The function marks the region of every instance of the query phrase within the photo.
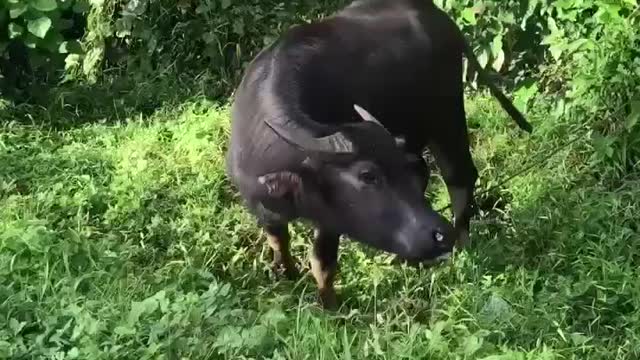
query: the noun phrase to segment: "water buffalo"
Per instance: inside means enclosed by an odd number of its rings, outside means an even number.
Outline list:
[[[321,304],[332,309],[337,303],[332,283],[336,272],[339,239],[342,235],[410,261],[432,260],[448,256],[457,240],[467,238],[477,172],[470,154],[463,99],[462,56],[466,56],[484,81],[486,77],[455,23],[429,0],[361,0],[320,21],[292,27],[275,42],[261,51],[248,66],[235,95],[229,150],[227,154],[227,174],[264,231],[274,254],[274,265],[283,267],[287,277],[296,277],[295,263],[289,252],[288,223],[299,218],[310,222],[316,229],[311,258],[312,273],[317,283]],[[455,227],[430,207],[424,196],[430,171],[422,155],[425,146],[432,153],[447,185],[452,201]],[[489,87],[505,109],[524,130],[531,131],[530,125],[507,98],[490,82]]]

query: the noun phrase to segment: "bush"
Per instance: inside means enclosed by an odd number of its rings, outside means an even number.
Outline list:
[[[0,33],[0,54],[3,59],[2,70],[9,83],[27,78],[30,68],[39,71],[40,79],[58,75],[64,66],[65,79],[93,82],[118,74],[137,79],[147,79],[160,72],[172,71],[178,75],[193,78],[204,72],[215,79],[212,95],[225,97],[231,94],[246,64],[258,51],[291,25],[315,19],[333,12],[350,1],[345,0],[301,1],[282,2],[271,0],[224,0],[182,1],[164,0],[8,0],[0,5],[0,21],[4,24]],[[638,154],[635,134],[639,115],[637,94],[638,40],[636,2],[629,0],[608,1],[600,0],[527,1],[511,0],[501,2],[461,0],[433,0],[455,19],[470,41],[482,65],[504,75],[511,83],[521,88],[515,94],[517,106],[526,107],[527,101],[539,92],[561,97],[556,115],[566,118],[599,117],[593,128],[598,134],[595,145],[601,155],[597,161],[615,161],[619,173],[627,170],[637,162]],[[21,57],[28,59],[27,66],[15,69],[10,64],[20,64]],[[622,136],[613,130],[625,127]],[[622,109],[620,114],[613,114],[618,107]]]
[[[312,2],[302,1],[287,2],[256,0],[230,1],[226,0],[180,1],[167,0],[151,2],[147,0],[115,2],[121,10],[116,11],[112,25],[112,38],[119,48],[126,48],[127,56],[110,58],[110,65],[120,65],[144,74],[154,73],[159,69],[174,68],[176,72],[196,74],[203,71],[213,72],[222,82],[222,92],[227,95],[237,80],[245,63],[249,60],[266,44],[274,40],[277,35],[290,25],[326,14],[345,2],[338,0]]]
[[[85,15],[90,8],[89,3],[84,0],[7,0],[0,3],[0,66],[1,72],[7,83],[4,88],[14,85],[20,80],[30,80],[23,78],[35,75],[42,78],[52,75],[63,66],[64,62],[70,55],[82,53],[82,48],[78,40],[83,36],[86,23]]]
[[[556,3],[547,21],[549,30],[542,43],[548,46],[551,57],[549,64],[541,69],[543,84],[549,94],[559,95],[556,116],[567,119],[577,126],[576,131],[593,137],[595,151],[592,156],[592,165],[607,165],[597,167],[597,176],[604,177],[610,175],[615,178],[631,171],[640,161],[640,35],[638,20],[638,5],[633,1],[561,1]]]

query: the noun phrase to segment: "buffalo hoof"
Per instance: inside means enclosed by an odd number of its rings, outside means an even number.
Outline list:
[[[277,262],[272,262],[271,267],[273,273],[274,273],[277,279],[283,276],[288,280],[296,280],[300,278],[300,274],[296,268],[293,264],[289,264],[289,265]]]
[[[324,310],[335,311],[338,307],[338,302],[336,294],[334,289],[323,289],[319,291],[319,301]]]

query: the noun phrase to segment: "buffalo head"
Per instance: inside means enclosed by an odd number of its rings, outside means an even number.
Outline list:
[[[355,240],[381,250],[396,254],[402,259],[412,261],[432,260],[448,254],[453,247],[454,237],[451,223],[431,208],[424,196],[424,180],[414,169],[415,155],[410,156],[404,151],[401,140],[392,136],[369,112],[355,104],[354,110],[364,121],[344,124],[328,130],[323,136],[317,136],[301,127],[295,127],[268,120],[266,124],[288,143],[296,147],[306,155],[298,168],[290,171],[272,173],[261,176],[258,181],[268,189],[269,197],[289,197],[296,202],[304,217],[314,222],[316,226],[349,236]]]

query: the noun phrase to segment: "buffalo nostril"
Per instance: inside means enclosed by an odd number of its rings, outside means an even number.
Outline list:
[[[435,231],[434,234],[434,238],[436,242],[442,242],[444,240],[444,236],[442,232],[438,231]]]

